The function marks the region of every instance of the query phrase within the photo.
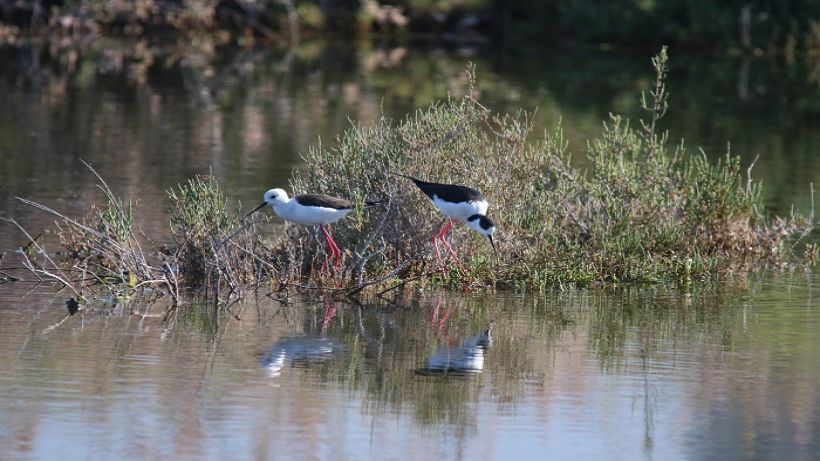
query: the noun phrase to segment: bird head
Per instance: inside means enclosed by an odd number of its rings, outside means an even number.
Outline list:
[[[493,237],[496,227],[493,221],[485,215],[474,214],[468,218],[466,223],[468,227],[483,235],[487,236],[495,252],[497,253],[496,247],[494,243]]]
[[[271,189],[265,192],[264,197],[264,203],[269,205],[274,206],[286,203],[289,199],[287,194],[284,190],[279,188],[274,188],[276,189]]]
[[[246,218],[266,205],[269,205],[273,207],[287,203],[289,199],[287,194],[284,190],[279,188],[274,188],[276,189],[271,189],[265,192],[263,199],[264,201],[245,216]]]

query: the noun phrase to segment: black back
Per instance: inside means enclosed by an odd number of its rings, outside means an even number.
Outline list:
[[[484,201],[483,195],[475,189],[466,186],[451,184],[443,184],[424,181],[407,175],[397,174],[413,181],[419,189],[423,192],[432,200],[434,195],[440,199],[452,203],[456,203],[476,201]]]
[[[318,194],[304,194],[293,197],[300,204],[304,206],[309,206],[329,208],[340,210],[350,209],[353,208],[353,203],[348,200],[324,195]],[[370,207],[382,204],[386,202],[385,200],[378,200],[376,201],[365,201],[365,207]]]
[[[351,209],[353,206],[349,200],[318,194],[304,194],[295,196],[294,198],[300,205],[318,207],[329,208],[339,210]]]

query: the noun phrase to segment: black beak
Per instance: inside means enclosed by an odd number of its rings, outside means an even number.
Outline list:
[[[492,235],[488,235],[488,238],[493,248],[496,257],[498,257],[498,254],[497,249],[494,243],[494,241]]]
[[[243,219],[245,219],[255,212],[259,210],[264,207],[268,203],[264,202],[258,206],[248,213]]]

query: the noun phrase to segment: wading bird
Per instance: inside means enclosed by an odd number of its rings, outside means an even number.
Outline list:
[[[444,238],[456,221],[464,223],[470,228],[479,233],[488,237],[493,249],[498,254],[492,237],[496,228],[494,222],[486,216],[488,203],[481,193],[472,188],[460,185],[428,182],[406,175],[398,173],[392,173],[412,180],[421,191],[427,195],[438,210],[449,219],[434,236],[433,240],[436,256],[439,266],[443,269],[438,243],[439,239],[454,257],[462,270],[466,272],[463,267],[458,256]]]
[[[353,202],[344,199],[318,194],[305,194],[289,197],[283,189],[275,188],[264,193],[264,202],[255,208],[245,216],[246,218],[266,205],[270,205],[277,216],[287,221],[306,226],[318,225],[326,240],[327,246],[331,254],[329,258],[334,258],[334,265],[338,268],[342,253],[340,249],[325,226],[337,222],[349,214],[354,208]],[[378,205],[383,201],[366,201],[364,204],[366,208]]]
[[[426,368],[418,371],[423,374],[463,374],[478,373],[483,370],[486,353],[492,343],[492,323],[481,333],[466,339],[461,346],[450,346],[438,349],[435,353],[428,358]]]

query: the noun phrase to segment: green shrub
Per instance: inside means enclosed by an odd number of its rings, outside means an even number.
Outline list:
[[[125,206],[94,171],[108,199],[107,208],[95,209],[80,223],[37,203],[22,201],[61,218],[62,242],[74,267],[117,280],[158,286],[178,299],[180,288],[200,287],[237,294],[242,288],[276,281],[282,287],[289,283],[342,287],[348,292],[394,280],[461,286],[465,284],[541,289],[566,283],[637,282],[689,282],[694,279],[771,264],[782,265],[795,259],[794,245],[813,228],[813,214],[781,218],[764,216],[759,183],[751,178],[751,167],[742,170],[739,158],[728,153],[713,163],[703,152],[688,154],[683,143],[671,145],[658,123],[667,111],[665,82],[667,57],[665,48],[653,60],[656,78],[652,89],[640,99],[647,116],[636,128],[620,116],[612,115],[597,138],[589,140],[581,150],[585,158],[576,163],[560,127],[535,137],[529,113],[493,114],[471,95],[445,99],[398,122],[383,118],[372,125],[352,127],[340,135],[330,147],[315,145],[303,156],[308,169],[295,170],[291,182],[291,194],[310,192],[349,198],[358,208],[332,230],[345,255],[338,270],[327,267],[326,250],[314,230],[289,225],[273,242],[262,242],[256,221],[239,220],[212,176],[199,176],[169,191],[173,246],[145,254],[134,234],[132,205]],[[430,240],[444,219],[413,183],[391,172],[437,182],[466,184],[482,191],[491,204],[489,214],[496,223],[497,258],[485,238],[458,224],[451,233],[451,242],[462,257],[466,270],[462,274],[453,264],[443,278],[437,270]],[[817,245],[807,244],[803,255],[812,261],[817,256]],[[385,200],[382,206],[363,209],[367,200]],[[473,88],[473,69],[467,70],[468,88]]]
[[[341,135],[330,148],[312,147],[304,157],[309,169],[295,172],[292,182],[293,192],[320,192],[358,200],[390,197],[387,208],[358,214],[338,226],[335,236],[352,257],[376,251],[378,257],[367,260],[368,277],[378,276],[423,253],[429,254],[430,240],[442,218],[411,182],[388,173],[392,170],[432,181],[470,185],[482,191],[491,203],[489,214],[496,222],[500,257],[496,262],[485,239],[461,226],[454,228],[454,245],[464,258],[468,275],[450,277],[450,281],[538,287],[569,281],[660,281],[712,275],[749,267],[750,262],[784,262],[792,256],[786,242],[805,234],[813,223],[798,215],[772,222],[764,219],[758,183],[744,176],[738,157],[728,154],[712,163],[703,154],[688,154],[683,143],[670,148],[666,135],[657,131],[656,124],[666,111],[665,71],[666,50],[654,59],[657,81],[644,103],[648,118],[637,130],[619,116],[611,116],[600,137],[587,142],[583,171],[575,166],[560,127],[533,140],[530,119],[526,113],[500,115],[491,113],[470,95],[438,102],[398,123],[384,119],[374,125],[353,127]],[[433,258],[428,255],[407,266],[406,275],[432,270]],[[353,266],[360,263],[360,257],[348,261]]]
[[[220,189],[216,180],[213,176],[201,175],[191,179],[187,183],[179,185],[177,189],[171,189],[166,192],[171,202],[170,217],[170,228],[176,239],[201,241],[207,238],[227,232],[238,223],[237,215],[229,215],[227,207],[227,201]]]
[[[181,275],[185,286],[191,287],[212,286],[227,283],[232,290],[238,290],[241,284],[256,280],[260,268],[257,262],[269,257],[265,247],[256,245],[257,239],[253,232],[248,232],[247,226],[239,227],[240,223],[238,212],[232,213],[228,210],[227,200],[221,191],[215,178],[210,175],[200,175],[177,187],[167,191],[171,206],[170,213],[170,228],[176,242],[173,248],[166,252],[170,257],[170,267]]]

